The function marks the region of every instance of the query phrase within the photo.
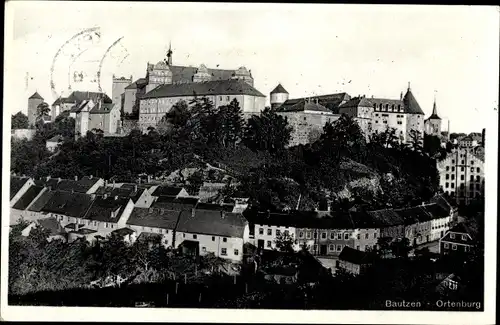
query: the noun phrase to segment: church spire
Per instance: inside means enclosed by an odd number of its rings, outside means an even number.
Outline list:
[[[171,49],[171,40],[169,43],[169,48],[167,54],[167,62],[170,67],[172,64],[172,53],[173,53]]]
[[[430,117],[432,119],[440,119],[440,118],[437,113],[436,95],[436,90],[434,93],[434,98],[433,109],[432,113]]]

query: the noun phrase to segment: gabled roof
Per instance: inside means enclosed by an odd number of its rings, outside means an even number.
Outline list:
[[[118,229],[111,232],[119,236],[124,236],[129,235],[135,233],[135,231],[129,228],[122,228]]]
[[[278,84],[271,92],[271,94],[280,93],[288,94],[288,93],[281,84]]]
[[[175,229],[181,211],[168,210],[159,208],[139,208],[135,207],[132,212],[127,222],[127,225],[133,225],[138,226],[158,228],[167,229]]]
[[[164,186],[158,186],[152,194],[154,196],[172,196],[174,197],[178,195],[183,189],[182,187]]]
[[[90,114],[109,114],[115,106],[115,104],[111,103],[105,103],[102,105],[97,105],[93,107],[90,111]]]
[[[347,261],[348,262],[359,265],[372,263],[374,257],[371,253],[358,250],[352,248],[348,246],[344,246],[343,250],[342,251],[339,256],[339,260]]]
[[[53,142],[57,143],[63,140],[63,137],[61,135],[57,135],[47,140],[46,142]]]
[[[10,178],[10,199],[12,199],[21,189],[26,183],[29,179],[28,177],[24,177],[12,176]]]
[[[451,232],[467,234],[470,234],[470,232],[467,226],[463,223],[459,223],[453,227],[449,230]]]
[[[436,120],[440,120],[442,119],[438,116],[437,111],[436,101],[434,101],[432,114],[431,114],[427,120],[432,120],[432,119]]]
[[[405,112],[411,114],[424,115],[424,113],[421,108],[417,101],[412,93],[410,88],[408,88],[407,92],[404,97],[403,101],[405,108]]]
[[[188,96],[227,95],[249,95],[259,97],[266,97],[252,86],[245,82],[240,80],[217,80],[215,81],[199,82],[195,83],[169,84],[159,86],[144,95],[141,99]]]
[[[316,104],[316,99],[318,104],[326,108],[330,112],[338,115],[340,104],[352,98],[346,93],[337,93],[334,94],[315,96],[294,99],[290,99],[284,102],[277,110],[285,112],[299,111],[303,110],[301,107],[302,103],[310,102]]]
[[[21,198],[17,201],[13,207],[15,209],[21,210],[25,210],[28,206],[36,197],[43,189],[43,187],[37,186],[31,186]]]
[[[74,193],[59,191],[54,191],[51,197],[41,210],[41,211],[46,212],[50,212],[63,215],[79,218],[83,217],[91,205],[92,203],[92,198],[90,195],[79,193]]]
[[[126,198],[114,198],[116,197],[101,198],[99,197],[94,200],[90,208],[83,218],[85,219],[99,221],[104,222],[117,223],[125,207],[129,202],[130,199]]]
[[[246,221],[241,214],[233,213],[227,213],[222,211],[204,210],[195,209],[193,216],[191,211],[183,211],[180,215],[176,230],[177,232],[181,232],[231,237],[242,238],[243,236]]]
[[[29,97],[29,99],[37,99],[44,100],[44,98],[37,92],[34,93],[34,94]]]
[[[467,226],[463,223],[459,223],[456,225],[448,231],[446,233],[442,239],[441,240],[443,241],[464,244],[472,245],[473,243],[472,239],[472,235]],[[465,239],[466,240],[462,239],[462,235],[467,235]],[[455,234],[454,238],[450,238],[452,233]]]
[[[43,209],[45,205],[49,202],[54,195],[55,191],[45,191],[28,209],[28,211],[39,212]]]
[[[95,194],[99,196],[104,196],[106,193],[109,197],[113,197],[117,196],[121,198],[131,198],[134,203],[139,199],[145,190],[144,188],[134,187],[123,187],[125,186],[115,188],[108,186],[101,186],[96,190]]]
[[[91,189],[101,178],[93,177],[91,178],[87,176],[86,176],[78,180],[62,179],[57,185],[57,191],[65,191],[69,192],[73,191],[76,193],[85,193]]]
[[[189,210],[195,207],[198,201],[198,198],[179,198],[164,196],[160,196],[152,205],[151,207],[154,208],[179,211],[184,210]]]

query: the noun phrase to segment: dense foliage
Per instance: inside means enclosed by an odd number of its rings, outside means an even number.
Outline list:
[[[19,112],[14,115],[12,115],[11,120],[11,128],[14,129],[25,129],[29,128],[29,126],[28,117],[24,114],[21,112]]]

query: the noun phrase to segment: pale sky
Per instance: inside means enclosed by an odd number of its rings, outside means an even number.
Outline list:
[[[103,90],[111,96],[111,74],[144,78],[147,62],[156,63],[164,58],[168,43],[172,42],[174,65],[205,65],[210,68],[235,69],[243,65],[251,70],[258,90],[266,95],[280,82],[293,98],[339,92],[370,97],[397,98],[410,81],[413,92],[427,117],[431,113],[434,96],[436,92],[439,115],[444,118],[443,131],[451,119],[451,132],[481,131],[494,108],[498,108],[499,86],[499,12],[497,7],[437,6],[403,6],[291,4],[126,3],[82,2],[8,2],[15,9],[10,32],[5,37],[11,60],[6,62],[8,83],[9,107],[3,108],[12,113],[27,110],[27,99],[36,89],[50,105],[55,99],[50,88],[50,72],[52,60],[61,46],[76,33],[89,27],[100,27],[101,39],[74,63],[90,75],[96,73],[101,59],[109,45],[119,38],[124,37],[103,61],[102,80]],[[60,54],[54,74],[59,93],[67,89],[69,59]],[[97,84],[89,84],[84,90],[95,90]],[[27,89],[25,80],[27,72],[30,80]]]

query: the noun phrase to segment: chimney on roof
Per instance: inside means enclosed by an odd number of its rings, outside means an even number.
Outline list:
[[[75,181],[78,181],[78,176],[75,175],[74,178]]]
[[[115,212],[113,211],[111,211],[111,219],[114,219],[115,217]]]
[[[107,199],[108,195],[108,193],[104,193],[103,195],[103,199]]]

